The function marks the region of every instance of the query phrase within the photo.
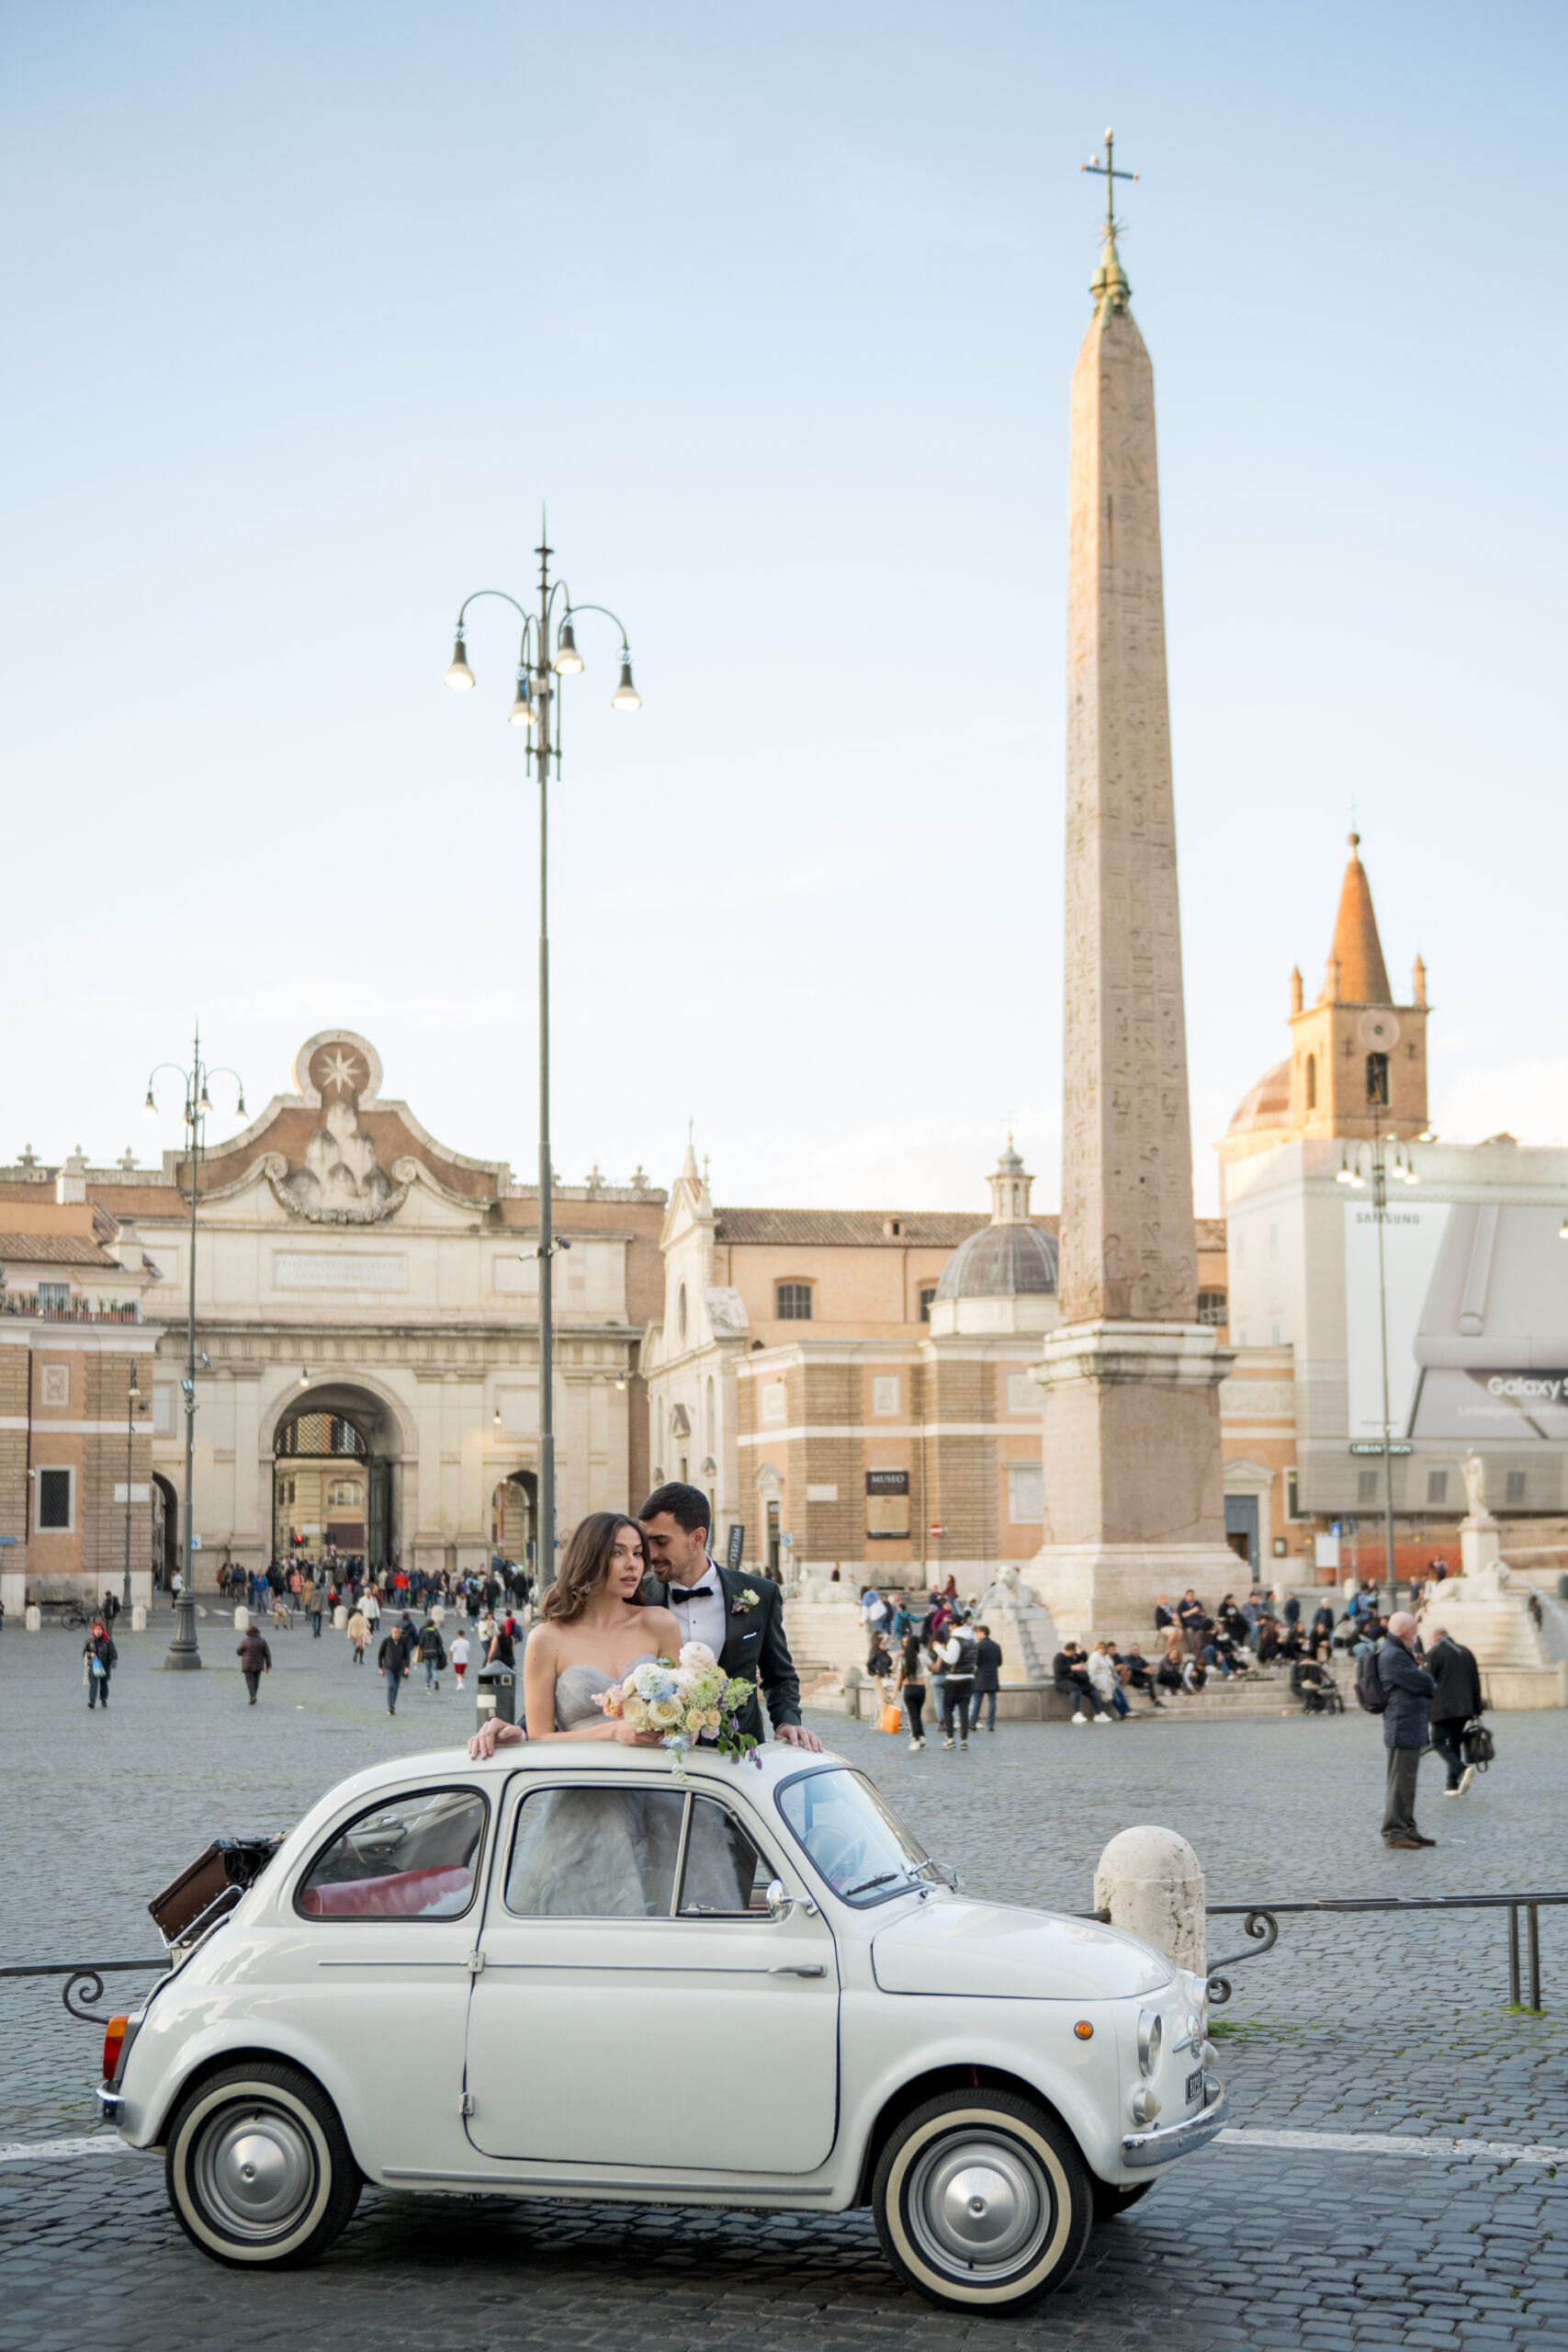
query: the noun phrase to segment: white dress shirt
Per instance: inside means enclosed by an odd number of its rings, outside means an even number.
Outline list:
[[[728,1607],[717,1570],[710,1556],[702,1574],[695,1578],[692,1589],[671,1583],[668,1586],[669,1604],[676,1618],[682,1642],[698,1641],[711,1648],[716,1660],[721,1659],[728,1630]],[[705,1588],[699,1598],[689,1597],[697,1588]]]

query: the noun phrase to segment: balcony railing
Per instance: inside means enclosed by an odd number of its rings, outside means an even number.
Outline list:
[[[137,1324],[141,1320],[139,1302],[89,1301],[85,1298],[73,1298],[62,1303],[47,1300],[40,1302],[38,1293],[0,1291],[0,1312],[9,1316],[23,1317],[57,1323],[100,1324]]]

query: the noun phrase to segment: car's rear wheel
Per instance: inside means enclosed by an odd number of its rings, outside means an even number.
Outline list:
[[[362,2182],[334,2107],[312,2077],[285,2063],[262,2062],[231,2066],[205,2078],[182,2100],[166,2141],[166,2182],[171,2207],[186,2233],[200,2249],[220,2261],[243,2267],[296,2267],[314,2259],[336,2238],[355,2212]]]
[[[1150,2193],[1156,2182],[1150,2179],[1129,2187],[1117,2187],[1096,2179],[1092,2182],[1093,2217],[1097,2226],[1126,2212]]]
[[[1017,2310],[1051,2293],[1072,2273],[1088,2243],[1094,2215],[1089,2178],[1076,2145],[1059,2122],[1023,2097],[997,2089],[946,2093],[921,2105],[897,2128],[882,2152],[873,2184],[874,2211],[883,2248],[893,2267],[931,2301],[960,2310]]]

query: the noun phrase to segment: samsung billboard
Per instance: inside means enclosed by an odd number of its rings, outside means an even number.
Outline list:
[[[1408,1193],[1383,1213],[1389,1364],[1389,1413],[1393,1437],[1458,1445],[1568,1442],[1568,1243],[1559,1237],[1563,1212],[1551,1206],[1458,1204],[1412,1199]],[[1352,1441],[1382,1435],[1377,1211],[1352,1199],[1345,1205],[1349,1431]]]

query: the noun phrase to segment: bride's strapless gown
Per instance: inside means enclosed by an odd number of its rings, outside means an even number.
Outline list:
[[[673,1785],[646,1790],[599,1788],[542,1791],[525,1799],[519,1818],[505,1894],[508,1909],[524,1917],[664,1917],[671,1909],[685,1792]],[[682,1911],[731,1912],[747,1907],[750,1871],[741,1869],[720,1807],[699,1799],[694,1807],[682,1894]],[[587,1663],[573,1664],[558,1673],[555,1697],[556,1728],[564,1732],[602,1718],[597,1695],[657,1654],[647,1653],[629,1662],[618,1678]]]

